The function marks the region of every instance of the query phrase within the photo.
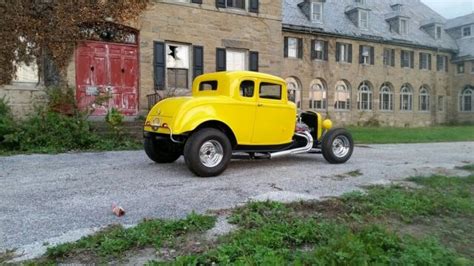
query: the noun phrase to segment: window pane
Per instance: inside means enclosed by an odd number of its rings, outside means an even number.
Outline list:
[[[247,70],[246,63],[246,52],[242,51],[237,51],[227,50],[226,53],[226,61],[227,59],[226,65],[226,69],[229,71]]]
[[[274,84],[268,83],[261,83],[260,86],[259,94],[260,98],[266,99],[270,99],[281,100],[281,95],[282,89],[281,85]]]
[[[168,81],[168,87],[171,89],[187,89],[188,87],[188,70],[186,69],[175,69],[169,68],[167,72],[168,72],[168,77],[167,75]]]
[[[244,81],[241,83],[240,90],[240,96],[245,97],[253,97],[254,93],[254,88],[255,86],[254,81]]]
[[[295,38],[288,38],[288,57],[296,58],[297,56],[297,39]]]

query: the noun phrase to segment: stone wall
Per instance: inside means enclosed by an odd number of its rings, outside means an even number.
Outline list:
[[[453,83],[452,90],[452,100],[449,107],[451,112],[450,120],[454,122],[463,123],[469,122],[470,123],[474,123],[474,112],[460,112],[459,99],[459,95],[464,88],[469,85],[469,86],[474,87],[474,71],[474,61],[466,61],[465,64],[465,73],[461,74],[457,74],[456,68],[455,64],[453,67],[452,76]]]
[[[0,99],[4,97],[11,108],[13,115],[17,118],[23,118],[34,113],[36,106],[40,106],[46,102],[46,95],[42,87],[38,87],[34,84],[28,83],[14,83],[10,85],[0,87]]]

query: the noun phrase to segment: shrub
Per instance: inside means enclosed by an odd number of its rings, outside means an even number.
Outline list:
[[[3,98],[0,98],[0,148],[13,148],[14,144],[15,143],[10,143],[10,139],[12,138],[12,134],[16,133],[17,127],[12,115],[11,110],[7,103],[7,101],[4,96]]]

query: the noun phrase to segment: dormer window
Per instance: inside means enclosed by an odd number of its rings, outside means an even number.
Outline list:
[[[312,2],[311,5],[311,21],[314,22],[318,23],[322,23],[323,11],[322,7],[323,7],[321,2]]]
[[[369,12],[366,10],[359,10],[359,28],[364,29],[368,29],[369,21]]]
[[[472,34],[471,30],[471,26],[469,25],[470,26],[466,26],[462,28],[462,37],[470,37]]]
[[[396,5],[392,5],[391,7],[393,11],[400,12],[402,11],[402,4],[394,4]]]
[[[408,20],[406,19],[400,19],[399,32],[399,34],[404,35],[408,34]]]
[[[435,33],[436,39],[441,39],[442,37],[442,27],[440,26],[436,26],[435,29]]]
[[[360,5],[365,5],[366,4],[366,0],[355,0],[355,4],[356,3]]]

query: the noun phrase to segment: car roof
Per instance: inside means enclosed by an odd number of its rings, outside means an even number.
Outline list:
[[[201,80],[212,79],[224,78],[231,79],[238,79],[242,77],[249,77],[272,80],[284,83],[286,81],[279,77],[272,75],[259,72],[247,71],[224,71],[222,72],[218,72],[203,74],[200,78]]]

